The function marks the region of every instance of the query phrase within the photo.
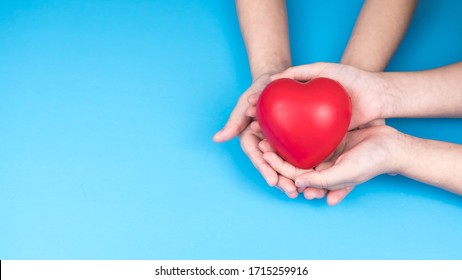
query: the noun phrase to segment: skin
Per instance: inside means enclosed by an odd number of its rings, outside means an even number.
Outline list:
[[[337,190],[330,192],[325,190],[307,187],[296,187],[294,181],[273,169],[263,158],[263,152],[257,145],[263,138],[256,122],[252,123],[255,116],[254,104],[262,90],[270,81],[270,75],[281,72],[291,65],[286,6],[285,0],[237,0],[236,5],[242,34],[247,50],[253,82],[249,89],[241,95],[224,128],[214,135],[213,140],[217,142],[225,142],[239,135],[242,149],[262,175],[270,186],[276,186],[292,198],[296,198],[299,192],[303,192],[306,199],[321,198],[328,194],[327,202],[331,205],[338,204],[352,189]],[[350,40],[342,58],[341,63],[352,65],[371,71],[383,71],[399,44],[410,22],[417,0],[394,0],[385,2],[378,0],[366,0],[358,18]],[[375,120],[364,126],[383,124],[383,120]]]
[[[247,51],[253,81],[249,89],[242,94],[223,129],[216,133],[212,139],[216,142],[224,142],[238,136],[243,150],[270,186],[275,186],[292,198],[296,197],[298,193],[293,181],[281,176],[267,164],[263,157],[263,152],[258,148],[258,144],[263,138],[260,132],[251,129],[250,124],[253,118],[246,113],[251,105],[247,100],[250,95],[255,93],[259,95],[269,82],[272,74],[281,72],[291,66],[291,59],[288,32],[288,24],[285,0],[274,0],[270,1],[264,0],[237,0],[236,5],[240,27]]]
[[[345,138],[331,157],[322,164],[322,170],[301,170],[284,161],[268,148],[265,141],[260,143],[264,151],[264,159],[277,171],[294,180],[298,187],[311,187],[332,190],[347,188],[364,182],[380,174],[398,174],[462,195],[462,145],[418,138],[404,134],[388,126],[381,125],[348,132]],[[316,77],[326,77],[334,79],[342,83],[351,95],[356,124],[366,123],[376,118],[415,117],[462,117],[462,61],[455,64],[431,70],[418,72],[384,73],[374,73],[343,65],[320,63],[290,68],[281,74],[271,77],[275,79],[284,77],[300,80],[309,80]],[[364,110],[366,103],[379,110],[374,111]],[[370,99],[370,95],[377,97]]]
[[[358,17],[347,47],[340,63],[354,66],[361,69],[371,71],[383,71],[394,54],[407,30],[417,4],[417,0],[366,0]]]

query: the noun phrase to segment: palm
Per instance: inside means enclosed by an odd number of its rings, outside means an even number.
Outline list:
[[[351,66],[345,65],[326,63],[314,63],[316,64],[305,65],[293,67],[280,74],[272,76],[272,79],[289,78],[301,81],[308,81],[317,77],[324,77],[336,80],[343,85],[350,95],[352,103],[353,111],[352,120],[350,124],[350,130],[359,127],[377,119],[381,116],[380,107],[381,109],[381,101],[378,93],[384,84],[381,77],[375,73],[361,70]]]
[[[324,64],[319,73],[319,77],[326,77],[336,80],[342,84],[349,93],[351,98],[353,109],[352,122],[351,120],[350,129],[356,128],[360,126],[368,123],[380,117],[380,97],[375,94],[377,86],[378,88],[382,83],[378,77],[378,76],[373,73],[364,71],[351,66],[332,64]]]
[[[307,185],[318,188],[323,188],[331,190],[337,190],[341,189],[362,183],[378,175],[393,172],[393,163],[390,162],[390,156],[397,149],[393,145],[397,133],[395,129],[387,126],[377,126],[348,132],[343,141],[329,159],[320,165],[324,165],[323,172],[307,172],[296,178],[298,185]]]
[[[270,81],[270,74],[264,74],[255,80],[251,86],[241,95],[228,120],[223,129],[216,133],[213,138],[215,142],[222,142],[227,141],[237,136],[246,129],[252,118],[246,114],[251,105],[248,101],[249,96],[253,95],[258,96],[260,95],[263,89],[267,86]]]

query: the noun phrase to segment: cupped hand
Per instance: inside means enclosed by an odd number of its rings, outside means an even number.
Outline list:
[[[349,129],[354,129],[360,127],[366,127],[379,124],[384,124],[383,117],[383,99],[388,97],[384,94],[387,85],[386,81],[380,73],[366,71],[347,65],[328,63],[316,63],[292,67],[279,74],[271,76],[271,80],[283,78],[288,78],[304,82],[319,77],[326,77],[340,82],[345,88],[350,95],[352,106],[352,118]],[[248,99],[250,106],[247,110],[247,115],[253,118],[256,114],[255,106],[258,100],[259,95],[251,95]]]
[[[265,138],[257,145],[263,154],[263,158],[266,164],[269,164],[272,170],[278,172],[279,180],[278,184],[286,186],[295,186],[295,178],[299,175],[307,171],[307,170],[298,169],[278,156]],[[353,188],[346,188],[341,190],[337,190],[329,192],[327,190],[308,187],[301,187],[296,189],[298,193],[303,193],[305,198],[310,200],[315,199],[321,199],[327,195],[327,201],[329,205],[335,205],[345,198],[352,189]],[[261,134],[260,126],[256,120],[250,124],[250,126],[254,133]],[[316,168],[319,171],[328,167],[328,164],[322,164]],[[289,190],[293,191],[294,187],[290,187]]]
[[[389,174],[396,173],[399,168],[399,158],[401,146],[400,143],[403,135],[396,130],[388,126],[376,126],[348,132],[344,139],[332,156],[324,163],[327,167],[322,170],[309,170],[301,174],[297,174],[295,181],[297,187],[311,187],[330,190],[337,190],[357,185],[367,181],[372,178],[379,175],[389,173]],[[277,170],[273,164],[268,159],[268,155],[263,156],[273,168]]]
[[[268,164],[275,170],[279,173],[293,181],[299,176],[307,172],[313,171],[314,169],[307,170],[298,168],[289,163],[290,162],[285,161],[272,150],[269,144],[266,140],[262,140],[259,144],[260,149],[264,151],[263,157]],[[307,186],[297,187],[298,192],[303,192],[304,197],[309,200],[315,199],[321,199],[327,195],[326,199],[328,204],[332,206],[336,205],[344,199],[352,190],[353,186],[341,189],[330,191],[320,188],[314,188]],[[325,169],[330,167],[330,163],[326,162],[321,164],[315,168],[317,171],[321,171]]]
[[[241,146],[243,150],[252,162],[253,164],[262,175],[266,181],[270,186],[275,186],[285,193],[291,198],[295,198],[298,194],[294,181],[285,178],[277,173],[263,158],[263,152],[259,148],[258,144],[263,138],[261,133],[253,131],[249,126],[240,134],[240,140]]]
[[[258,143],[263,139],[263,135],[258,131],[252,130],[249,124],[252,121],[253,117],[246,114],[247,111],[251,105],[247,100],[249,96],[254,96],[258,98],[262,91],[270,81],[270,74],[264,74],[255,80],[248,90],[243,93],[239,99],[226,124],[223,129],[218,132],[214,135],[213,140],[217,142],[222,142],[227,141],[239,135],[241,146],[245,154],[248,156],[252,163],[262,175],[266,181],[270,186],[275,186],[285,193],[288,197],[293,198],[297,197],[298,195],[297,189],[293,180],[290,180],[280,175],[269,166],[263,158],[263,152],[259,150]]]
[[[271,74],[263,74],[253,82],[251,86],[241,95],[227,122],[224,127],[213,136],[213,140],[216,142],[224,142],[229,140],[237,136],[247,128],[252,119],[252,117],[246,114],[246,113],[251,105],[248,100],[249,96],[253,95],[257,98],[261,93],[264,88],[270,83]]]

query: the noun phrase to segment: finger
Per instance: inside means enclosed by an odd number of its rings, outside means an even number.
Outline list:
[[[261,129],[259,123],[257,121],[253,121],[250,125],[250,128],[255,132],[261,132]]]
[[[246,114],[247,116],[253,118],[257,117],[256,116],[256,108],[255,106],[251,106],[247,109]]]
[[[300,193],[303,193],[306,188],[301,188],[297,187],[297,191]]]
[[[231,115],[229,121],[225,124],[224,128],[219,131],[213,136],[213,140],[216,142],[223,142],[228,141],[237,136],[245,129],[248,124],[250,120],[250,118],[243,113],[240,112],[238,113],[236,108]]]
[[[259,95],[260,94],[253,94],[249,96],[247,100],[248,101],[250,105],[254,105],[254,106],[258,103]]]
[[[263,155],[264,160],[269,163],[269,164],[275,171],[284,176],[291,179],[294,179],[301,174],[302,174],[308,170],[303,170],[295,167],[291,164],[285,161],[276,154],[277,153],[271,152],[265,152]]]
[[[331,191],[327,194],[327,201],[328,205],[333,206],[337,205],[340,202],[354,189],[354,186],[350,186],[345,188]]]
[[[281,187],[276,184],[277,185],[271,187],[276,187],[278,189],[282,192],[285,193],[285,192]]]
[[[304,197],[307,199],[311,200],[316,198],[317,199],[321,199],[325,197],[328,192],[327,190],[308,187],[304,190]],[[315,170],[320,171],[324,170],[331,167],[334,163],[331,161],[326,161],[328,162],[323,162],[316,167]]]
[[[260,140],[257,136],[249,132],[244,132],[242,135],[240,140],[242,149],[250,159],[252,163],[262,175],[266,181],[270,186],[275,186],[278,181],[278,175],[263,158],[263,154],[258,147]]]
[[[293,181],[283,176],[279,175],[278,177],[278,181],[277,185],[282,191],[286,193],[286,195],[290,198],[296,198],[298,195],[297,189]]]
[[[266,139],[265,139],[261,141],[260,140],[259,146],[260,150],[265,153],[266,152],[275,152],[274,150]]]
[[[328,190],[314,188],[306,187],[304,191],[304,197],[309,200],[311,200],[315,198],[320,199],[324,197],[326,195],[327,191]]]
[[[355,183],[349,178],[354,178],[353,174],[355,174],[354,170],[351,170],[351,165],[342,162],[327,169],[320,171],[313,171],[302,174],[296,178],[296,187],[312,187],[325,189],[332,190],[339,189]],[[277,171],[277,168],[272,167]]]
[[[256,131],[252,130],[249,126],[249,132],[255,136],[260,140],[258,141],[262,141],[264,138],[264,136],[262,132],[260,131]]]
[[[229,140],[240,134],[247,126],[250,122],[250,118],[245,114],[249,106],[247,99],[243,95],[238,101],[229,118],[223,129],[219,130],[213,137],[214,142],[224,142]]]
[[[312,63],[314,64],[309,64],[292,67],[287,69],[281,73],[271,76],[272,81],[283,78],[288,78],[300,81],[307,81],[319,76],[322,71],[331,64],[327,63]]]
[[[326,161],[319,164],[319,165],[314,168],[317,171],[322,171],[331,167],[335,164],[334,163],[333,161]]]
[[[378,119],[371,121],[363,125],[358,126],[359,129],[367,128],[377,126],[386,125],[386,123],[385,119]]]

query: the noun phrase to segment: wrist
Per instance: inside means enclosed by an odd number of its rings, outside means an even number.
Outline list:
[[[251,68],[252,77],[253,81],[264,75],[271,75],[283,72],[284,71],[291,66],[291,62],[290,58],[286,59],[278,58],[273,58],[275,59],[266,60],[262,63],[256,65],[252,67]]]
[[[398,105],[397,98],[400,95],[396,93],[400,90],[396,85],[394,74],[382,72],[384,73],[376,73],[379,77],[380,81],[377,85],[377,91],[378,99],[380,103],[380,111],[379,109],[380,118],[384,119],[396,117],[396,106]]]
[[[410,162],[409,154],[413,154],[408,152],[413,149],[413,147],[415,144],[415,138],[409,135],[400,132],[396,130],[393,139],[393,144],[392,148],[393,154],[393,160],[391,169],[389,173],[397,174],[401,174],[401,175],[405,174],[408,169]]]
[[[386,62],[381,61],[377,61],[369,57],[368,56],[365,60],[365,56],[362,54],[358,55],[354,55],[349,53],[344,53],[344,54],[341,59],[340,64],[348,65],[353,66],[362,70],[373,72],[379,72],[384,71],[384,70],[386,66]]]

